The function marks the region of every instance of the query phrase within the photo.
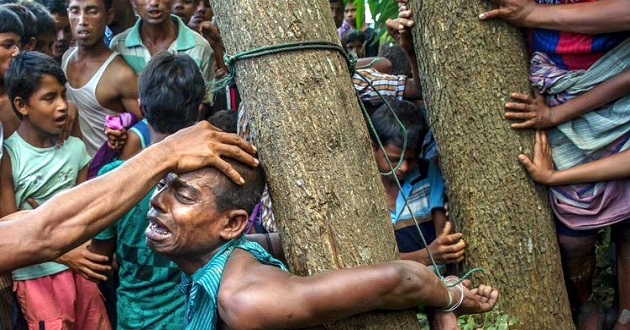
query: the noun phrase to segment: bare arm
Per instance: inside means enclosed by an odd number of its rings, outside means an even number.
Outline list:
[[[546,132],[542,131],[536,131],[536,141],[534,149],[534,157],[532,161],[527,155],[521,154],[518,159],[525,167],[534,180],[545,185],[559,185],[580,183],[605,181],[630,177],[630,149],[610,156],[564,170],[554,170],[552,160],[551,148],[547,140]]]
[[[3,217],[18,211],[18,209],[15,198],[15,193],[12,178],[12,170],[10,157],[5,148],[1,161],[0,168],[0,217]]]
[[[118,158],[122,160],[126,160],[132,157],[142,150],[142,144],[140,138],[132,131],[128,131],[131,133],[127,134],[127,139]]]
[[[377,309],[385,309],[392,310],[410,308],[422,303],[428,306],[443,307],[448,304],[448,292],[437,276],[424,266],[415,262],[401,261],[378,265],[335,271],[311,277],[299,277],[270,266],[263,265],[254,260],[252,256],[242,250],[236,250],[234,256],[228,261],[220,287],[218,299],[221,318],[232,328],[239,329],[262,328],[298,328],[318,325],[359,313]]]
[[[170,136],[163,141],[148,148],[115,170],[57,195],[28,214],[0,223],[0,272],[53,259],[86,241],[119,218],[134,205],[168,172],[181,173],[208,166],[213,166],[220,170],[237,183],[242,183],[242,178],[221,156],[233,158],[251,166],[256,166],[259,162],[251,155],[256,151],[253,147],[235,135],[221,132],[205,121],[191,127],[180,131]],[[123,189],[120,183],[128,183]]]
[[[493,0],[500,8],[480,14],[479,19],[501,18],[517,26],[555,30],[577,33],[592,34],[615,32],[630,30],[630,0],[611,0],[555,5],[539,4],[532,0]]]
[[[412,10],[408,9],[405,4],[407,2],[399,2],[399,14],[398,18],[394,20],[388,19],[386,22],[388,33],[399,42],[401,47],[405,53],[409,62],[412,72],[412,78],[406,81],[405,90],[403,97],[406,99],[422,99],[422,93],[419,70],[411,32],[411,28],[416,24],[412,19]]]
[[[382,73],[391,74],[393,69],[392,64],[387,58],[381,57],[369,57],[365,58],[360,58],[357,60],[356,67],[361,68],[365,67],[367,68],[371,68]]]
[[[534,99],[527,95],[518,93],[514,93],[511,97],[520,102],[509,102],[505,104],[506,111],[505,115],[506,119],[522,120],[522,122],[511,124],[511,127],[516,129],[525,128],[531,128],[542,129],[556,126],[580,116],[628,94],[630,89],[630,68],[601,83],[592,89],[560,105],[551,108],[546,105],[544,97],[537,93]]]
[[[118,92],[120,96],[120,100],[125,112],[133,113],[138,119],[142,119],[143,117],[138,104],[137,75],[130,67],[125,64],[123,65],[119,65],[120,69],[118,71],[116,76],[118,80],[115,85],[118,89]],[[124,62],[121,57],[120,61]]]

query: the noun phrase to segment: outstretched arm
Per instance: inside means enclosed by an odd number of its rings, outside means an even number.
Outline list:
[[[537,130],[533,161],[529,156],[523,154],[519,155],[519,160],[525,167],[535,181],[547,185],[558,185],[605,181],[630,177],[630,149],[608,157],[603,158],[564,170],[554,170],[552,162],[551,148],[547,140],[546,132]]]
[[[592,34],[615,32],[630,30],[630,0],[611,0],[553,5],[539,4],[532,0],[492,0],[499,5],[497,9],[480,14],[479,18],[483,20],[494,18],[501,18],[514,25],[523,27],[549,29],[575,33]]]
[[[91,180],[57,195],[28,214],[0,223],[0,272],[6,271],[32,264],[54,259],[64,253],[86,241],[119,218],[134,205],[168,172],[182,173],[208,166],[213,166],[220,170],[237,183],[242,183],[242,178],[221,156],[237,159],[251,166],[256,166],[258,162],[252,155],[256,149],[234,134],[222,133],[205,121],[192,127],[185,129],[146,149],[137,156],[124,163],[121,167],[105,175]]]
[[[386,23],[388,34],[398,41],[408,59],[412,72],[412,78],[408,80],[406,84],[404,97],[407,99],[422,99],[422,93],[419,69],[412,37],[411,29],[415,24],[412,18],[412,10],[408,9],[406,5],[407,1],[399,1],[399,13],[398,18],[394,20],[388,19]]]
[[[232,328],[244,329],[259,328],[298,328],[319,325],[356,314],[373,310],[395,310],[411,308],[421,304],[438,307],[444,307],[449,304],[449,293],[458,299],[461,293],[457,288],[447,289],[437,276],[424,266],[418,263],[409,261],[399,261],[377,265],[333,271],[312,277],[299,277],[270,266],[260,264],[248,253],[241,250],[236,250],[227,265],[222,279],[218,297],[219,312],[222,319]],[[464,304],[469,312],[488,310],[493,306],[499,294],[491,289],[483,293],[486,298],[475,300],[475,305],[468,301]],[[473,293],[465,288],[462,292],[469,297]]]
[[[630,68],[608,79],[587,92],[576,97],[560,105],[550,108],[545,103],[544,97],[537,93],[534,99],[527,95],[518,93],[514,93],[511,97],[520,102],[508,102],[505,106],[506,110],[505,115],[506,119],[522,120],[522,122],[511,124],[511,127],[516,129],[525,128],[531,128],[542,129],[556,126],[580,116],[628,94],[630,89]]]

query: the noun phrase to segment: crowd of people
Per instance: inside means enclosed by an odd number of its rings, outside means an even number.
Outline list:
[[[360,58],[351,82],[369,114],[371,142],[401,260],[383,264],[347,269],[305,278],[292,275],[286,266],[265,174],[255,157],[256,148],[249,143],[250,123],[236,85],[216,92],[212,83],[225,74],[224,47],[208,0],[0,0],[0,218],[0,329],[134,329],[295,328],[315,326],[366,311],[423,308],[432,329],[457,329],[457,315],[489,311],[496,304],[499,292],[486,285],[471,289],[468,280],[459,283],[454,266],[465,258],[466,243],[448,218],[446,186],[440,171],[438,150],[423,103],[419,69],[411,36],[413,11],[404,0],[399,0],[399,17],[386,21],[390,41],[378,42],[375,30],[358,18],[354,1],[328,0],[342,47]],[[630,329],[630,214],[625,198],[630,192],[628,159],[630,87],[630,0],[608,0],[570,4],[554,0],[497,0],[499,8],[479,15],[480,20],[499,18],[527,28],[532,60],[530,76],[535,96],[515,93],[505,107],[513,129],[537,129],[534,155],[518,157],[534,180],[549,185],[566,281],[576,324],[580,329]],[[613,320],[608,325],[592,297],[595,239],[599,230],[610,226],[617,253],[618,286]]]

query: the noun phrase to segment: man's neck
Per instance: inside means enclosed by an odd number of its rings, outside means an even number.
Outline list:
[[[193,276],[194,273],[208,264],[212,258],[221,247],[228,242],[224,242],[210,252],[206,254],[195,256],[188,255],[184,258],[180,258],[177,260],[172,260],[178,267],[182,272],[188,276]]]
[[[150,145],[152,145],[162,141],[163,140],[167,137],[169,136],[169,134],[163,133],[158,133],[150,124],[146,126],[148,126],[150,135]]]
[[[104,42],[97,42],[96,44],[89,46],[78,46],[77,55],[79,59],[94,58],[99,57],[103,55],[110,55],[113,51],[106,46]]]
[[[147,43],[154,44],[165,41],[165,40],[173,42],[177,37],[178,31],[178,27],[176,23],[169,16],[164,22],[158,25],[152,25],[145,22],[141,20],[140,29],[140,33],[142,41],[146,46]]]

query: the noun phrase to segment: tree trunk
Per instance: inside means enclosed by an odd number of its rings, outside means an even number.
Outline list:
[[[245,60],[236,62],[237,82],[246,110],[252,119],[252,130],[262,163],[267,173],[276,217],[279,221],[280,232],[288,262],[293,273],[306,276],[326,271],[390,261],[398,258],[395,240],[385,200],[385,195],[375,164],[366,127],[358,104],[345,61],[338,52],[326,50],[305,50],[297,52],[288,52]],[[298,41],[322,40],[339,43],[327,0],[214,0],[212,4],[228,55],[262,46]],[[326,327],[338,329],[384,329],[388,328],[409,329],[420,328],[412,310],[393,313],[368,313],[337,322]]]
[[[440,0],[428,1],[412,0],[410,6],[414,11],[416,27],[413,31],[423,89],[440,154],[440,161],[447,184],[452,217],[456,220],[468,244],[465,268],[483,267],[488,270],[491,284],[499,288],[502,295],[499,308],[510,316],[519,318],[523,329],[547,328],[552,325],[562,329],[573,328],[561,267],[560,256],[551,213],[544,190],[534,184],[517,161],[518,154],[532,150],[533,140],[532,132],[519,133],[511,129],[504,117],[504,105],[512,91],[526,92],[530,90],[527,78],[527,55],[522,34],[516,29],[501,21],[480,22],[476,15],[490,8],[479,0]]]

